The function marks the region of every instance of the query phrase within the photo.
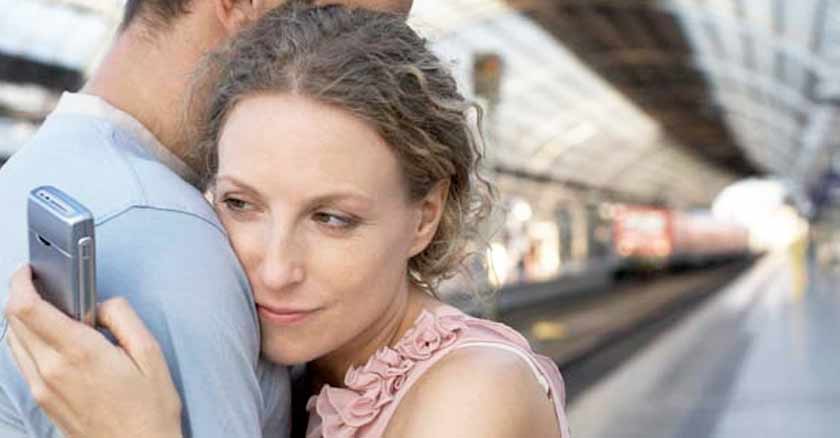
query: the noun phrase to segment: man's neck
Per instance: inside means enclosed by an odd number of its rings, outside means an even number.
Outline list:
[[[141,35],[132,34],[130,29],[117,38],[100,65],[82,91],[101,98],[113,106],[135,118],[155,136],[161,144],[192,167],[196,164],[187,160],[189,144],[186,138],[182,121],[184,104],[189,88],[191,75],[200,56],[199,52],[181,44],[174,44],[168,41],[166,45],[156,44]]]

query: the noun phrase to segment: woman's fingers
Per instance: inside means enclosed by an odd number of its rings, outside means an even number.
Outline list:
[[[165,359],[157,341],[131,306],[129,302],[123,298],[116,298],[101,303],[96,312],[99,325],[110,330],[122,348],[123,353],[134,365],[139,373],[146,381],[146,385],[150,387],[149,395],[153,395],[157,401],[156,408],[165,413],[175,414],[171,424],[178,424],[182,408],[181,401],[177,394]],[[179,428],[168,427],[169,430],[177,432]]]
[[[8,320],[26,327],[30,333],[61,354],[73,355],[78,353],[83,344],[79,341],[90,341],[92,333],[98,335],[95,331],[81,323],[73,320],[40,297],[33,283],[31,271],[28,266],[24,266],[13,274],[11,282],[11,288],[5,312]],[[30,346],[30,339],[21,339],[23,333],[18,326],[18,339]]]
[[[60,398],[51,392],[49,387],[42,377],[40,369],[33,358],[32,354],[25,344],[21,342],[14,327],[10,329],[7,333],[7,341],[10,347],[13,357],[29,387],[34,398],[47,412],[54,411],[61,408]]]
[[[8,341],[14,357],[37,402],[67,436],[102,437],[124,436],[124,431],[148,431],[147,436],[176,436],[180,435],[181,404],[159,346],[140,319],[124,299],[108,300],[99,309],[99,323],[110,330],[120,342],[119,346],[112,345],[104,336],[92,328],[70,318],[40,298],[33,284],[30,269],[24,268],[15,273],[6,310],[9,322]]]
[[[163,363],[165,368],[165,362],[158,343],[126,299],[122,298],[116,298],[105,301],[97,307],[97,316],[98,324],[111,332],[128,355],[135,363],[140,371],[146,374],[160,369]]]
[[[38,398],[36,393],[41,392],[45,389],[43,380],[40,377],[40,373],[28,350],[19,340],[15,332],[14,328],[10,328],[6,335],[6,339],[12,353],[13,358],[36,398]]]
[[[26,314],[33,309],[40,297],[32,281],[32,274],[29,265],[24,265],[16,270],[11,277],[9,285],[9,298],[5,310],[6,316],[21,316]]]
[[[67,325],[78,324],[40,298],[32,285],[29,267],[24,267],[15,273],[12,280],[9,302],[7,308],[7,320],[10,330],[10,346],[13,342],[14,353],[22,372],[33,388],[33,394],[37,396],[43,386],[48,386],[50,382],[60,378],[70,370],[69,362],[79,362],[85,353],[83,338],[99,334],[91,330],[83,335],[77,334]]]
[[[44,411],[67,436],[79,436],[75,433],[77,429],[73,421],[79,414],[74,405],[68,404],[59,391],[55,390],[43,375],[42,368],[36,362],[36,358],[21,340],[14,328],[10,328],[6,338],[15,361],[30,389],[33,398]],[[55,362],[56,366],[62,362]]]
[[[34,362],[44,368],[43,364],[50,361],[54,357],[80,363],[94,352],[102,350],[105,344],[110,345],[101,334],[81,323],[73,320],[40,297],[33,283],[31,270],[28,266],[24,266],[13,274],[9,299],[6,309],[7,318],[16,331],[19,343],[29,349]],[[143,373],[157,369],[165,362],[157,342],[127,301],[121,297],[103,302],[98,309],[98,323],[109,330],[117,339],[120,345]],[[58,365],[56,369],[65,369]]]

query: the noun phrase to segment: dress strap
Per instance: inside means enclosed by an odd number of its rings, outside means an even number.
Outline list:
[[[547,395],[550,395],[551,388],[548,381],[545,377],[542,370],[538,366],[530,355],[521,349],[501,342],[489,342],[473,341],[471,342],[465,342],[456,346],[456,349],[467,347],[487,347],[499,349],[514,353],[525,361],[529,366],[533,372],[539,383]]]

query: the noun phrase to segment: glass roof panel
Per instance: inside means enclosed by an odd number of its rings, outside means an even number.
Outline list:
[[[5,11],[0,17],[0,52],[67,68],[84,71],[107,44],[115,25],[114,21],[96,12],[58,2],[45,0],[0,0],[0,10]]]
[[[431,23],[436,23],[437,49],[445,59],[460,58],[455,71],[467,90],[472,88],[471,57],[476,53],[494,53],[500,55],[504,63],[501,96],[495,110],[491,137],[495,139],[496,159],[523,172],[575,181],[596,186],[616,180],[616,172],[629,173],[626,168],[644,161],[644,151],[655,145],[671,148],[671,144],[663,144],[657,122],[639,110],[604,80],[595,74],[541,27],[516,11],[499,6],[498,1],[458,0],[428,0],[417,3],[412,22],[419,22],[424,29]],[[654,179],[651,183],[638,185],[631,190],[643,197],[654,194],[644,192],[645,188],[658,192],[674,173],[658,173],[647,165],[637,178]],[[497,15],[481,15],[480,19],[471,15],[479,3],[485,6],[479,10],[493,10]],[[696,158],[685,156],[701,171],[707,166]],[[700,176],[697,171],[681,177]]]

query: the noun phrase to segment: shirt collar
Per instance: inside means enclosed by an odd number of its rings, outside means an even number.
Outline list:
[[[89,116],[107,120],[121,129],[129,132],[140,140],[141,145],[159,161],[187,182],[194,184],[199,180],[198,174],[181,159],[173,153],[160,142],[157,137],[135,118],[127,113],[113,106],[100,97],[88,94],[64,92],[53,113],[58,114],[75,114]]]

